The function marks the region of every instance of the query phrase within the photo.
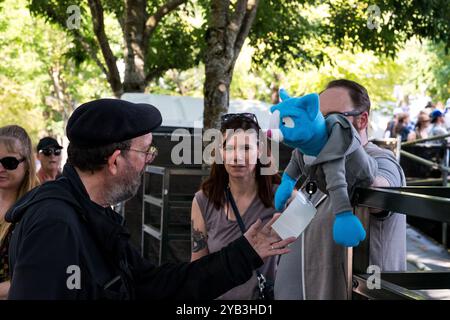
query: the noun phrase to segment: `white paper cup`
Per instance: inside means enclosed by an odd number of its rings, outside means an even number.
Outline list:
[[[316,209],[314,206],[301,191],[298,191],[297,194],[285,210],[281,215],[274,223],[272,227],[283,240],[290,237],[299,237],[306,228],[314,217],[316,213]]]

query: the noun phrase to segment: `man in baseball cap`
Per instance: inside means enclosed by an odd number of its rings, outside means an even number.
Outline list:
[[[156,267],[142,257],[129,243],[129,235],[122,217],[111,209],[112,205],[128,199],[136,194],[146,165],[152,162],[156,155],[156,150],[152,145],[152,132],[162,123],[161,114],[154,106],[110,99],[100,99],[81,105],[70,117],[66,130],[70,143],[68,149],[68,162],[65,166],[61,178],[45,184],[26,195],[6,214],[6,219],[17,224],[10,246],[11,251],[10,262],[12,277],[9,299],[213,299],[234,287],[249,280],[255,269],[262,265],[264,258],[289,252],[287,245],[296,239],[281,240],[270,227],[277,217],[264,226],[259,221],[250,227],[244,235],[220,251],[191,263],[170,264]]]
[[[444,135],[448,133],[447,129],[445,126],[445,120],[444,113],[437,109],[436,109],[431,112],[430,117],[431,121],[431,125],[429,133],[430,137]],[[444,140],[440,140],[438,143],[446,141]]]

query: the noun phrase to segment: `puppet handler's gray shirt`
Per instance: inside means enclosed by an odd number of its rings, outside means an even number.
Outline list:
[[[347,299],[347,249],[335,243],[333,239],[332,232],[336,209],[327,195],[318,190],[313,196],[311,200],[317,207],[317,214],[303,234],[295,243],[291,244],[291,252],[281,257],[277,272],[275,284],[275,299]],[[403,214],[392,213],[386,216],[370,214],[368,235],[370,243],[370,254],[369,263],[380,267],[382,271],[401,271],[406,269],[406,218]],[[346,174],[348,185],[347,191],[351,194],[356,185],[367,185],[367,181],[360,180],[355,173],[361,171],[366,176],[367,166],[377,168],[372,170],[378,176],[384,177],[392,187],[405,185],[404,173],[390,150],[382,149],[369,142],[364,148],[366,155],[362,155],[363,162],[352,162],[356,168],[347,168]],[[305,163],[303,155],[297,149],[292,152],[296,160],[297,169],[304,173],[309,171],[310,166]],[[324,172],[318,172],[316,176],[319,188],[323,190],[325,179],[321,176]],[[312,160],[305,156],[307,163]],[[369,214],[366,208],[364,214]]]

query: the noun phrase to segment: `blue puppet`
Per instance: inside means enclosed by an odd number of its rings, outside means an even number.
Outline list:
[[[336,243],[348,247],[358,246],[359,242],[365,239],[366,233],[359,219],[353,214],[350,198],[356,186],[367,186],[371,185],[376,174],[377,166],[376,161],[368,156],[362,147],[359,135],[347,118],[340,114],[335,113],[324,117],[319,108],[319,96],[315,93],[292,99],[284,90],[280,90],[281,102],[271,108],[272,115],[270,129],[267,134],[271,139],[282,141],[289,146],[295,148],[291,160],[282,176],[282,181],[275,194],[275,206],[277,210],[282,210],[290,196],[298,179],[303,175],[307,180],[316,182],[319,189],[329,195],[335,217],[333,228],[333,237]]]

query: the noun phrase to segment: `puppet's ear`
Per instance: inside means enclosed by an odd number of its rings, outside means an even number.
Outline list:
[[[279,93],[279,97],[281,101],[283,101],[287,100],[291,98],[287,91],[283,88],[280,88]]]
[[[303,102],[302,105],[311,121],[314,121],[320,111],[319,108],[320,104],[319,103],[319,98],[318,94],[314,93],[313,93],[303,96],[302,98]]]

